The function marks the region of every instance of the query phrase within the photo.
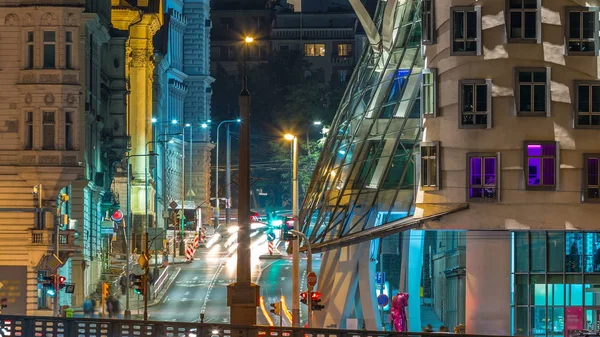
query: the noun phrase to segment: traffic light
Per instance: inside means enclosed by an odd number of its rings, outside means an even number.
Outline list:
[[[62,276],[59,275],[58,278],[58,283],[59,287],[58,285],[59,290],[64,288],[66,286],[65,281],[66,281],[66,277]]]
[[[45,290],[46,288],[46,294],[49,296],[53,297],[57,294],[56,293],[54,282],[54,276],[44,276],[42,279],[42,285]]]
[[[315,311],[319,311],[325,308],[324,307],[324,306],[319,304],[321,301],[322,294],[319,292],[312,292],[311,295],[311,310]]]
[[[134,292],[139,295],[145,295],[147,286],[147,283],[145,279],[145,274],[141,274],[143,275],[133,275],[133,282]]]
[[[282,226],[282,240],[285,241],[290,241],[295,239],[297,237],[292,233],[289,231],[293,229],[294,229],[295,222],[296,220],[295,218],[290,216],[286,216],[285,219],[284,223]]]
[[[0,300],[0,311],[3,310],[9,306],[7,304],[8,302],[7,298],[3,298],[1,299]]]
[[[301,299],[300,298],[301,303],[305,304],[306,306],[307,302],[307,294],[306,292],[302,292],[300,295]]]
[[[278,316],[281,316],[281,302],[277,302],[275,303],[271,303],[270,305],[272,309],[271,308],[270,312],[273,313]]]
[[[110,287],[109,283],[105,282],[102,282],[101,285],[101,294],[102,300],[105,300],[110,294]]]

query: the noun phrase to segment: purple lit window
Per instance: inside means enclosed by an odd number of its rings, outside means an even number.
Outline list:
[[[544,143],[538,144],[532,143],[534,144],[527,144],[526,154],[527,176],[527,187],[541,187],[545,186],[548,187],[555,186],[556,182],[555,176],[556,170],[556,143]]]
[[[585,186],[586,189],[585,194],[585,199],[600,200],[600,183],[599,179],[600,173],[600,155],[590,155],[585,157],[586,171],[586,180],[587,184]]]
[[[468,193],[469,199],[493,200],[497,199],[497,157],[479,156],[474,156],[469,158],[469,189]]]

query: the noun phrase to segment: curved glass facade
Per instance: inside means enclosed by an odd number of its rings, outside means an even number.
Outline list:
[[[421,1],[410,0],[396,3],[390,19],[393,28],[390,38],[383,33],[383,41],[391,41],[390,48],[385,48],[385,42],[375,46],[368,46],[354,72],[329,132],[302,208],[303,230],[313,243],[322,243],[409,216],[412,212],[414,203],[418,148],[421,138],[421,83],[423,63],[421,52],[421,26],[420,11]],[[381,33],[385,2],[380,2],[373,21]]]

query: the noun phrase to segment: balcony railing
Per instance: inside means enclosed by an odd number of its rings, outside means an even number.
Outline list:
[[[261,326],[246,326],[222,324],[166,322],[150,321],[149,322],[101,319],[66,318],[38,317],[6,316],[0,315],[0,333],[7,337],[43,336],[48,337],[120,337],[143,336],[228,337],[256,337],[260,336],[269,337],[374,337],[419,336],[428,337],[439,336],[439,333],[423,333],[357,330],[349,330],[318,328],[300,328]],[[464,334],[465,337],[482,337],[487,335]],[[495,337],[504,337],[499,334]]]
[[[39,230],[35,229],[31,231],[31,244],[39,246],[53,246],[55,242],[55,237],[54,233],[52,229],[44,230]],[[61,246],[61,250],[69,250],[76,249],[75,240],[75,230],[61,230],[59,236],[59,243]]]

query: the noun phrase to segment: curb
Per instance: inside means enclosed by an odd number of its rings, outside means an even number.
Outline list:
[[[176,272],[171,276],[169,277],[168,284],[165,284],[165,286],[161,292],[160,292],[158,297],[150,303],[149,302],[148,307],[155,306],[161,303],[165,296],[167,292],[170,288],[173,282],[174,282],[181,270],[181,268],[178,268]]]
[[[279,254],[275,254],[271,255],[267,254],[264,254],[259,256],[259,259],[270,260],[278,260],[283,258],[283,255]]]

